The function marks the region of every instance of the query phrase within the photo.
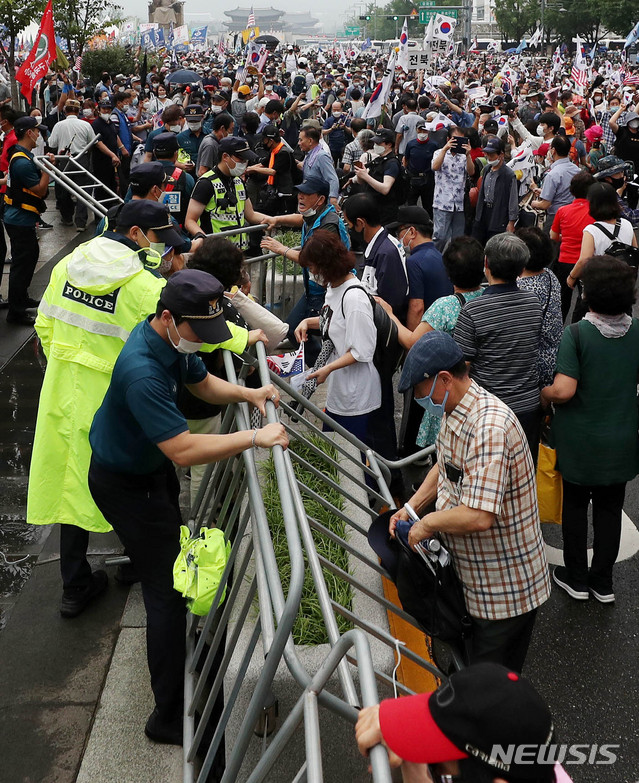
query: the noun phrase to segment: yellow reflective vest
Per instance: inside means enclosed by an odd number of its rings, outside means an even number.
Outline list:
[[[129,334],[138,323],[156,310],[157,302],[165,281],[145,269],[136,251],[113,238],[99,236],[80,246],[55,266],[40,305],[36,322],[36,329],[48,361],[40,397],[29,480],[27,504],[27,521],[32,524],[73,524],[90,531],[105,532],[111,528],[93,502],[87,480],[91,452],[88,437],[92,421],[109,385],[114,364]],[[247,331],[229,324],[235,338],[222,346],[240,353],[245,349],[248,337]]]
[[[229,199],[226,187],[217,174],[216,170],[210,170],[201,177],[210,179],[214,190],[214,194],[204,208],[209,215],[211,223],[212,234],[216,234],[222,231],[243,227],[246,223],[244,211],[247,198],[243,182],[239,177],[233,177],[235,204],[233,204],[233,198]],[[242,249],[248,246],[248,239],[246,234],[238,234],[227,238]]]

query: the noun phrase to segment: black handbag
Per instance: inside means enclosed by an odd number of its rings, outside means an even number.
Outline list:
[[[462,586],[450,557],[446,560],[436,554],[432,555],[424,551],[418,554],[401,543],[399,538],[391,538],[388,532],[389,519],[397,510],[389,510],[372,521],[368,534],[369,544],[377,553],[396,586],[403,609],[412,616],[425,633],[449,644],[468,657],[472,625],[465,603]],[[440,544],[439,551],[444,551]]]

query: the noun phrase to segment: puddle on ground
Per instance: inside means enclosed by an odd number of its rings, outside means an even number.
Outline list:
[[[27,484],[39,396],[44,372],[45,360],[35,335],[4,368],[0,374],[0,554],[0,630],[4,627],[8,614],[20,591],[29,577],[37,559],[38,545],[46,533],[44,528],[27,525],[25,521]],[[26,559],[18,563],[13,563],[28,555]]]

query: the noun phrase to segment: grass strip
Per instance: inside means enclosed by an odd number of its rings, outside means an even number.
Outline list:
[[[273,458],[269,457],[263,466],[263,495],[266,512],[270,527],[275,555],[284,592],[288,593],[291,572],[288,545],[282,512]],[[294,643],[302,645],[320,645],[329,641],[311,573],[305,553],[305,575],[300,609],[293,628]],[[295,475],[300,483],[310,488],[342,512],[345,498],[323,480],[294,462]],[[345,571],[349,573],[349,555],[340,544],[318,531],[311,530],[318,553]],[[303,500],[306,513],[341,538],[345,537],[346,527],[344,522],[315,500],[303,494]],[[290,447],[323,474],[334,481],[339,481],[338,471],[327,461],[301,441],[294,440]],[[352,587],[327,569],[322,568],[330,598],[350,610],[352,606]],[[315,434],[310,434],[307,439],[318,449],[332,459],[338,459],[338,453],[332,444]],[[336,618],[340,634],[344,633],[354,626],[339,614]]]

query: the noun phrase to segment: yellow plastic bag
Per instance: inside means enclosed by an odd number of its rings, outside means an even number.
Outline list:
[[[556,468],[556,450],[540,442],[539,448],[537,474],[537,492],[540,518],[541,522],[547,522],[561,524],[562,518],[562,510],[563,492],[561,475]]]

